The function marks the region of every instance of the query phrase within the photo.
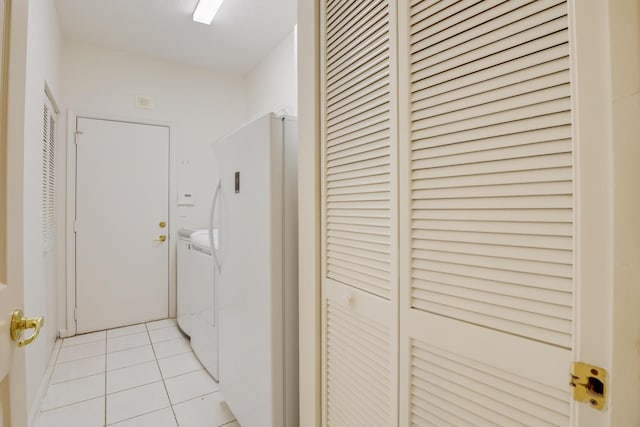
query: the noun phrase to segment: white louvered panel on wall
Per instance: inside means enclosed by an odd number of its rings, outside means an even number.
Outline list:
[[[56,155],[55,139],[56,123],[52,111],[49,118],[48,155],[48,182],[47,205],[46,219],[48,224],[48,231],[50,236],[49,240],[55,243],[56,225],[56,216],[55,212],[56,206],[55,200],[56,184],[56,163],[55,159]]]
[[[55,222],[55,179],[56,175],[55,162],[55,123],[54,110],[50,107],[50,103],[46,102],[43,107],[43,132],[42,145],[41,194],[42,222],[42,229],[43,249],[46,253],[50,252],[54,249],[55,241],[55,230],[56,226]]]
[[[395,374],[390,357],[390,331],[388,327],[356,312],[328,298],[325,310],[325,385],[326,425],[334,427],[371,427],[375,426],[386,427],[393,425],[391,404],[392,398],[390,385]]]
[[[387,299],[391,297],[390,246],[390,190],[390,71],[389,8],[388,0],[357,2],[346,0],[328,0],[324,14],[323,89],[324,108],[323,135],[325,224],[324,229],[326,269],[327,277],[339,282]]]
[[[56,289],[57,263],[57,252],[56,247],[57,243],[56,228],[56,133],[56,113],[49,98],[45,96],[43,107],[42,163],[41,201],[42,215],[42,239],[44,282],[47,295],[55,295]],[[49,304],[53,301],[49,298]]]
[[[50,154],[49,143],[50,128],[49,123],[49,109],[45,103],[43,110],[43,127],[42,148],[41,159],[42,165],[41,174],[42,178],[41,185],[41,197],[42,219],[42,229],[43,251],[47,247],[49,239],[49,227],[48,214],[49,194],[50,190],[49,169]]]
[[[571,348],[573,285],[573,166],[567,5],[565,1],[443,1],[412,1],[410,11],[410,95],[412,255],[411,299],[413,308],[566,348]]]
[[[410,353],[411,363],[411,372],[410,414],[411,425],[418,426],[459,427],[470,426],[564,426],[569,424],[570,403],[567,389],[557,389],[476,361],[462,355],[452,353],[429,345],[419,340],[412,340]]]

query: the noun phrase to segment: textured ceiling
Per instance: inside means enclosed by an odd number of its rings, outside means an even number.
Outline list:
[[[61,28],[64,38],[110,48],[138,53],[222,71],[245,74],[253,69],[294,27],[296,20],[296,0],[225,0],[211,26],[193,22],[191,16],[198,0],[55,0]]]

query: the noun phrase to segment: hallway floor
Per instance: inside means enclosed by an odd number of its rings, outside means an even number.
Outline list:
[[[49,386],[36,427],[93,427],[108,426],[131,427],[239,427],[219,392],[217,383],[209,376],[193,353],[187,339],[182,335],[173,318],[154,322],[76,336],[56,342],[53,359],[54,363]]]

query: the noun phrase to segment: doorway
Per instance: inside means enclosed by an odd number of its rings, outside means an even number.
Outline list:
[[[76,120],[76,202],[74,228],[76,249],[76,306],[74,314],[78,333],[82,333],[135,324],[167,317],[169,313],[169,199],[169,127],[113,120],[79,117]]]

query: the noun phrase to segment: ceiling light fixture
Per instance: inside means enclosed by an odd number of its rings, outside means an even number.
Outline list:
[[[211,24],[223,1],[224,0],[199,0],[199,1],[193,13],[193,21],[206,24]]]

